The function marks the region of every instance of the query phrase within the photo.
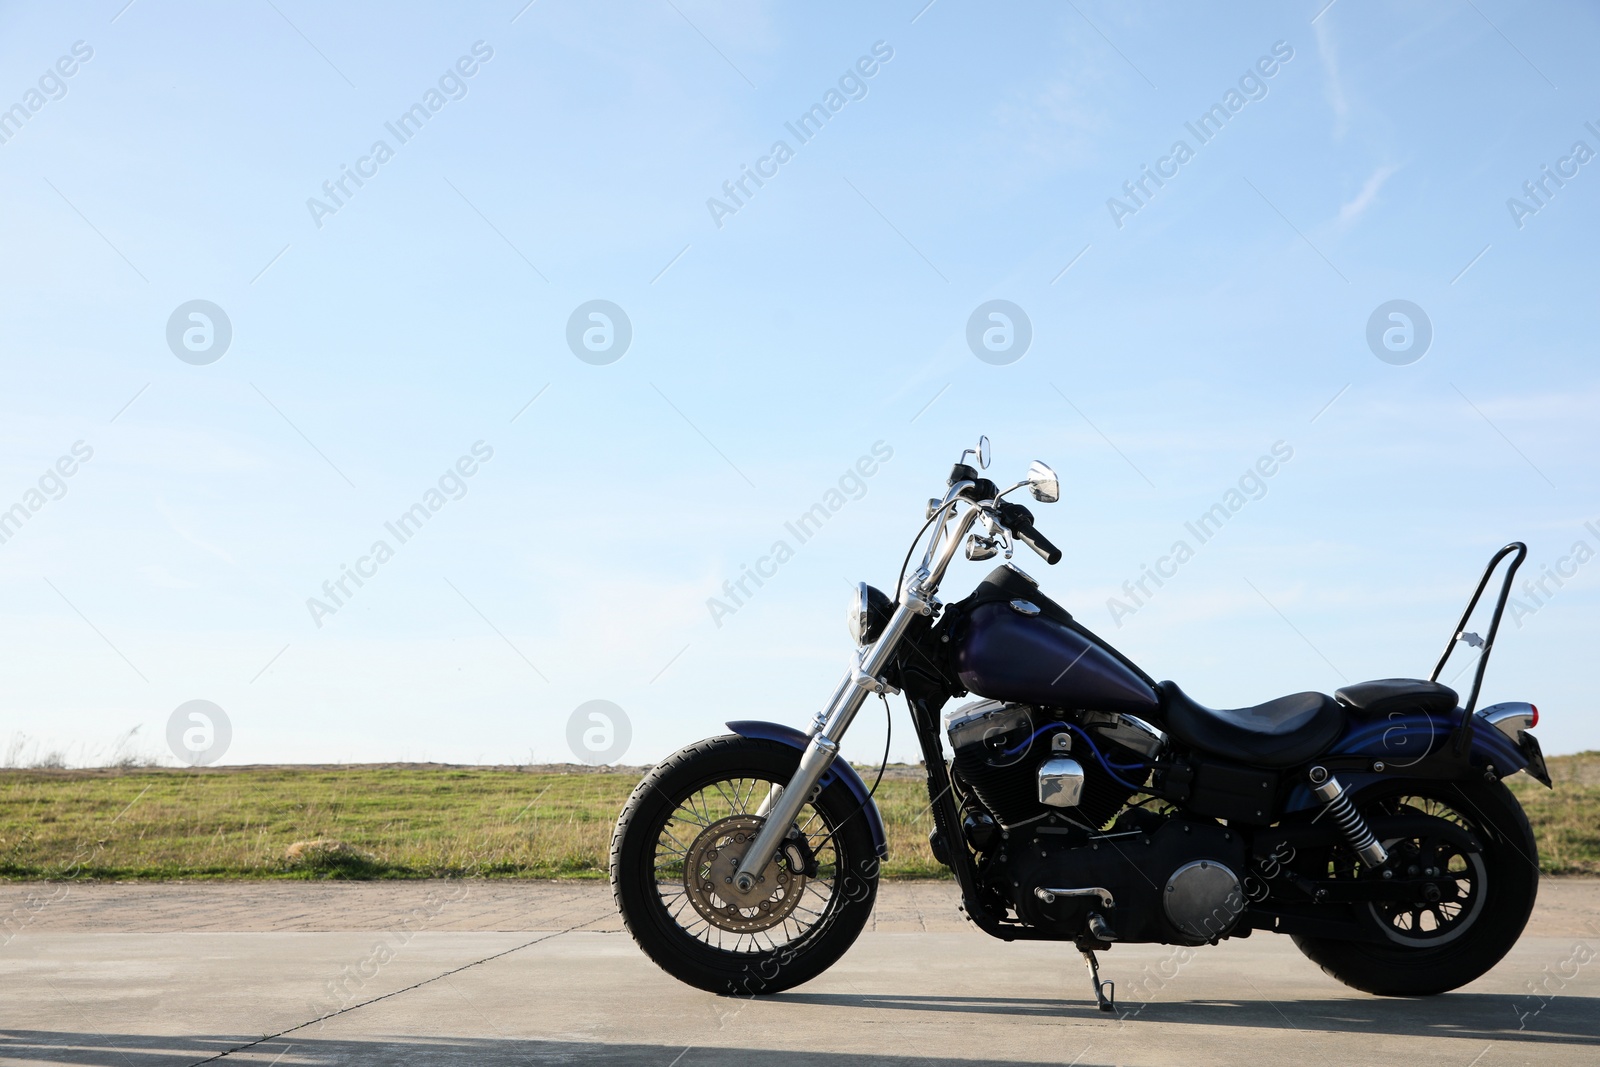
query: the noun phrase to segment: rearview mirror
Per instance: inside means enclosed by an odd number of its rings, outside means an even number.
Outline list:
[[[1031,494],[1035,500],[1044,503],[1051,503],[1059,500],[1059,481],[1054,471],[1041,461],[1035,461],[1030,465],[1027,475],[1027,482]]]
[[[981,435],[978,442],[977,455],[977,464],[980,469],[987,469],[990,462],[990,442],[986,435]]]

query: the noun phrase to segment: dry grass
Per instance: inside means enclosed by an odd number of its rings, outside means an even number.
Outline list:
[[[0,771],[0,877],[193,878],[237,877],[599,876],[610,827],[634,782],[633,774],[525,772],[517,769],[434,766],[353,766],[345,767],[268,767],[216,770]],[[318,841],[342,844],[301,849],[291,858],[291,845]]]
[[[382,765],[325,767],[259,767],[199,770],[148,769],[0,771],[0,878],[396,878],[448,876],[602,878],[612,824],[643,768],[601,769]],[[1548,873],[1600,874],[1600,752],[1550,759],[1558,790],[1552,793],[1521,775],[1511,781],[1538,834],[1543,866]],[[925,838],[931,825],[924,785],[913,767],[888,774],[876,794],[891,836],[888,877],[940,877],[948,874],[932,858]]]
[[[1600,752],[1586,752],[1575,755],[1549,758],[1548,763],[1554,787],[1552,791],[1521,773],[1506,781],[1523,805],[1538,840],[1541,870],[1553,874],[1600,875]]]

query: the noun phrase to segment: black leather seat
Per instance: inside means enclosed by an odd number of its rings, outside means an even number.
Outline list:
[[[1170,680],[1158,684],[1166,730],[1175,738],[1207,753],[1266,768],[1283,768],[1302,763],[1324,752],[1343,732],[1346,717],[1340,705],[1324,693],[1306,692],[1282,697],[1251,707],[1227,710],[1210,709],[1195,702]]]
[[[1392,678],[1363,682],[1341,688],[1335,692],[1336,699],[1361,719],[1381,718],[1391,713],[1408,711],[1439,714],[1451,711],[1458,706],[1459,697],[1456,691],[1440,683],[1414,679]]]

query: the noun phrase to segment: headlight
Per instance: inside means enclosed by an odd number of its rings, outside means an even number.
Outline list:
[[[863,582],[858,584],[847,605],[846,621],[848,630],[853,640],[860,646],[869,645],[876,641],[883,631],[893,610],[893,605],[885,593]]]
[[[852,593],[847,605],[846,617],[847,629],[855,643],[862,645],[866,644],[865,637],[868,627],[870,608],[870,596],[868,583],[860,582]]]

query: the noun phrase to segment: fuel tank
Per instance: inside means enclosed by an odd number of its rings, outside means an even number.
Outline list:
[[[1075,622],[1066,611],[1043,596],[1031,579],[1009,565],[992,572],[971,596],[953,606],[949,638],[953,645],[953,666],[963,686],[976,695],[997,700],[1053,707],[1080,708],[1148,715],[1157,709],[1160,701],[1152,681],[1122,655]]]

